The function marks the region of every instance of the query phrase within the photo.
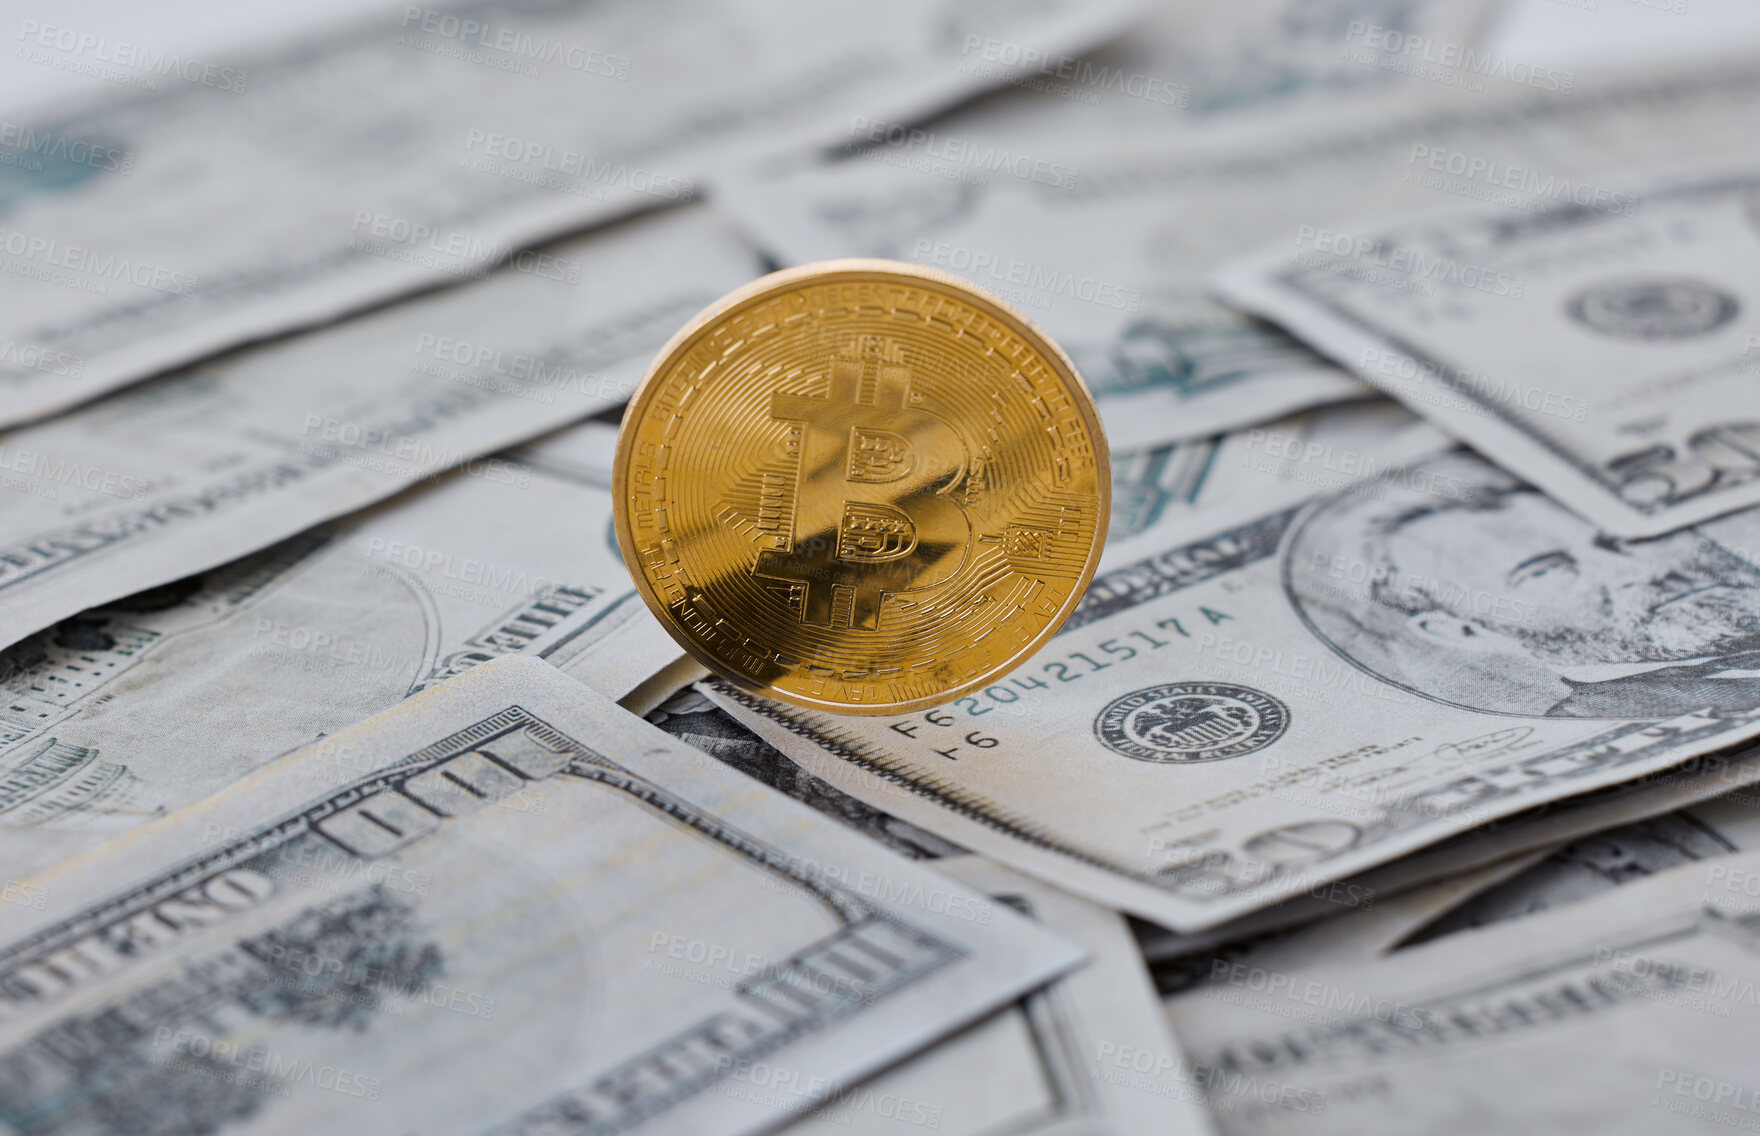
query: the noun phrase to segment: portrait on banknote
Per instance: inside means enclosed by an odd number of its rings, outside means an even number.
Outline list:
[[[1489,713],[1607,719],[1666,718],[1707,706],[1741,712],[1760,706],[1760,568],[1747,555],[1691,527],[1649,540],[1614,540],[1531,486],[1459,449],[1341,494],[1315,507],[1297,527],[1285,552],[1284,589],[1304,621],[1336,653],[1382,680],[1437,701]]]

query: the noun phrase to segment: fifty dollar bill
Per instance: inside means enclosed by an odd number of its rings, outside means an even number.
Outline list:
[[[1099,575],[1061,634],[1006,680],[935,711],[872,721],[836,720],[716,686],[715,698],[816,775],[917,825],[1177,930],[1206,929],[1296,894],[1329,895],[1340,879],[1504,815],[1664,769],[1760,734],[1760,612],[1759,515],[1749,512],[1661,540],[1620,547],[1524,483],[1463,452],[1450,451],[1389,472],[1348,491],[1273,512]]]

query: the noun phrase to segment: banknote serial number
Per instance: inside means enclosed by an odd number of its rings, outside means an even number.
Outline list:
[[[1133,630],[1098,642],[1091,647],[1063,653],[1060,657],[1036,660],[1022,668],[1024,672],[952,703],[890,724],[891,730],[927,745],[933,753],[955,761],[963,750],[992,750],[1001,745],[1001,740],[978,729],[959,734],[972,720],[1065,683],[1076,682],[1142,655],[1169,647],[1180,638],[1194,638],[1186,623],[1197,623],[1189,616],[1169,616],[1153,624],[1159,635],[1146,630]],[[1236,617],[1212,608],[1201,607],[1200,615],[1212,625]],[[954,741],[944,748],[937,748],[940,741]]]

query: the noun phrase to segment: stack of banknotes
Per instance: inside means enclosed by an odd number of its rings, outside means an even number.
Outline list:
[[[23,20],[11,66],[80,77],[71,95],[0,115],[0,1132],[34,1136],[243,1133],[679,1133],[1236,1134],[1754,1131],[1760,1119],[1760,45],[1735,38],[1593,66],[1502,48],[1491,0],[900,0],[884,5],[474,0],[385,6],[231,54],[177,55],[65,20]],[[622,405],[665,339],[707,303],[772,268],[841,256],[891,257],[954,272],[1019,307],[1070,352],[1097,399],[1113,452],[1107,553],[1082,605],[1042,652],[993,686],[928,712],[839,719],[711,680],[659,627],[635,592],[613,536],[610,464]],[[1667,30],[1698,18],[1697,4],[1602,0]],[[1555,5],[1554,20],[1612,18],[1593,3]]]

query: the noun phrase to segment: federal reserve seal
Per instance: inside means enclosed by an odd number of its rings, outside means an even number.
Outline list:
[[[1217,760],[1253,753],[1275,742],[1286,730],[1290,718],[1285,703],[1261,691],[1232,683],[1191,681],[1152,686],[1120,697],[1108,704],[1094,720],[1094,733],[1104,746],[1131,759],[1161,763],[1181,763]]]
[[[1597,332],[1620,338],[1647,340],[1692,338],[1710,333],[1733,320],[1740,308],[1739,301],[1730,293],[1700,280],[1677,278],[1603,282],[1580,291],[1567,304],[1568,313],[1577,322]]]

